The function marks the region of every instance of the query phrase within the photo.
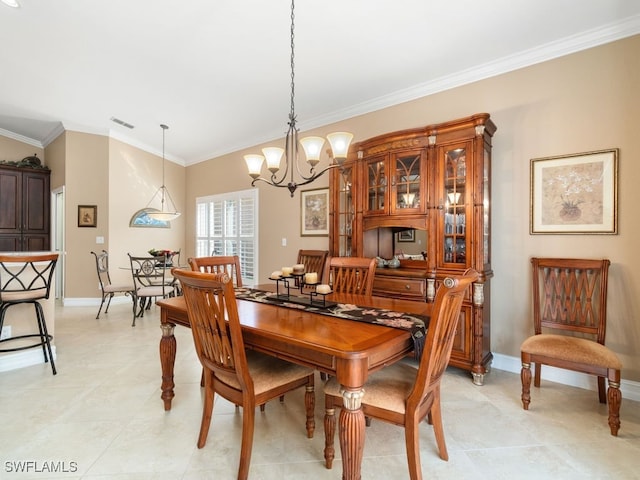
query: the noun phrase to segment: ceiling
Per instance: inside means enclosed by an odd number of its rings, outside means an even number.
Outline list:
[[[107,135],[155,153],[162,152],[161,122],[170,126],[166,133],[166,157],[184,166],[285,136],[290,105],[290,0],[194,0],[183,2],[164,0],[21,0],[18,10],[0,4],[0,134],[44,147],[65,129]],[[622,38],[640,33],[640,2],[636,0],[538,0],[534,2],[506,0],[479,1],[475,0],[304,0],[295,5],[295,111],[302,131]],[[135,126],[132,130],[112,122],[113,117]]]

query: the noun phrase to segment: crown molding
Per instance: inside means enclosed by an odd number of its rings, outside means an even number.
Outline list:
[[[21,135],[15,133],[4,129],[0,128],[0,135],[8,138],[40,148],[44,148],[43,143],[37,140]]]

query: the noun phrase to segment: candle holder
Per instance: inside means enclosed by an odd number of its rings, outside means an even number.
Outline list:
[[[271,277],[269,278],[276,282],[276,300],[283,301],[303,305],[324,308],[329,308],[338,304],[335,302],[329,301],[325,298],[331,293],[331,289],[327,292],[317,292],[318,282],[310,283],[305,283],[305,273],[298,274],[294,273],[286,276],[281,276],[277,278]],[[299,289],[300,295],[291,295],[291,288]],[[306,293],[302,290],[306,287],[314,287],[312,291]],[[291,285],[292,278],[295,284]]]

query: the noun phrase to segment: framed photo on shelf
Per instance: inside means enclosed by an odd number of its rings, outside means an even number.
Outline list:
[[[618,234],[617,216],[618,149],[609,149],[590,152],[543,158],[531,159],[530,198],[530,234]]]
[[[408,229],[410,230],[405,230],[398,232],[397,237],[398,242],[415,242],[415,230],[413,229]]]
[[[316,189],[301,191],[301,236],[328,236],[329,232],[329,188]]]
[[[78,227],[97,227],[97,205],[78,205]]]

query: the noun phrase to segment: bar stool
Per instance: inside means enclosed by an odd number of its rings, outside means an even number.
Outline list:
[[[10,348],[0,349],[0,352],[17,351],[42,346],[45,363],[50,362],[54,376],[56,372],[50,341],[52,336],[48,334],[44,313],[39,301],[49,298],[51,282],[58,257],[58,253],[48,254],[0,255],[0,333],[3,326],[6,312],[12,305],[27,304],[34,304],[39,333],[20,335],[6,339],[0,340],[1,343],[27,338],[36,337],[40,340],[36,343]]]

